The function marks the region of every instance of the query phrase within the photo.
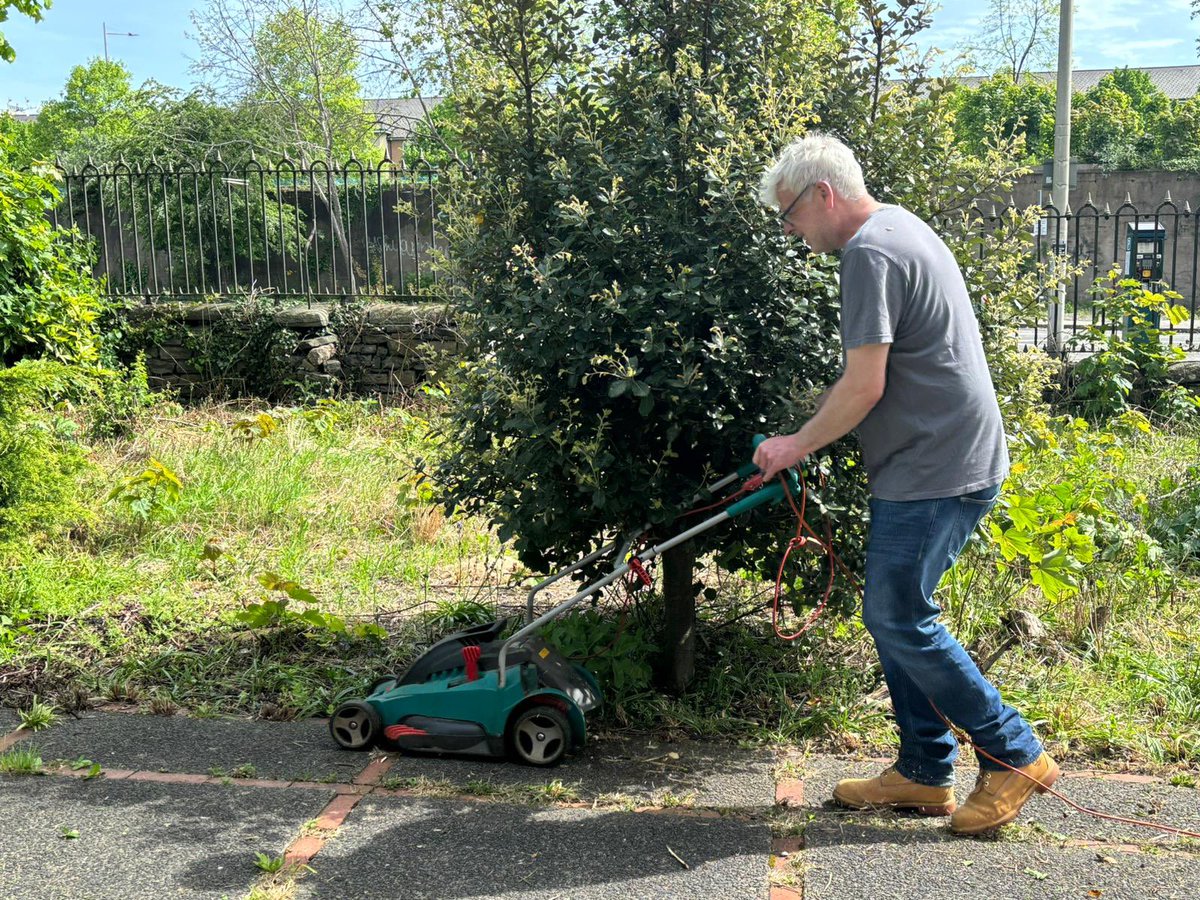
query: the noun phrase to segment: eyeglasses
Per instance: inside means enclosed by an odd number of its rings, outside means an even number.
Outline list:
[[[788,217],[791,213],[794,207],[809,189],[815,186],[816,181],[806,187],[800,192],[793,199],[784,210],[779,213],[779,219],[781,223],[786,223]]]

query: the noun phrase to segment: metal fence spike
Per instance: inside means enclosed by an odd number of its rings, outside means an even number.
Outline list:
[[[1164,202],[1172,202],[1171,190],[1167,189],[1166,194]]]
[[[1087,195],[1085,206],[1094,206],[1091,192],[1089,191]]]
[[[1110,204],[1106,201],[1104,212],[1105,216],[1111,216],[1112,214]]]
[[[1127,204],[1132,205],[1131,194],[1127,190],[1125,197],[1124,203]]]
[[[1183,213],[1187,215],[1191,214],[1190,200],[1185,199],[1183,210]]]

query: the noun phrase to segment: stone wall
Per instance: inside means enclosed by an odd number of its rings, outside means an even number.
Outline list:
[[[267,311],[248,341],[271,345],[275,356],[259,365],[259,370],[270,368],[281,392],[300,384],[332,394],[341,391],[388,395],[405,393],[420,382],[438,361],[462,352],[462,346],[441,305],[376,304],[340,312],[328,305],[283,307]],[[187,398],[217,393],[262,393],[227,383],[235,380],[213,364],[213,340],[230,340],[221,328],[245,313],[245,304],[236,302],[189,304],[170,302],[137,307],[131,314],[149,336],[144,349],[151,387],[175,389]],[[242,348],[246,365],[254,366],[263,348],[249,346]],[[239,348],[224,348],[227,356]]]
[[[1091,262],[1100,276],[1115,262],[1124,269],[1127,226],[1132,222],[1156,219],[1166,230],[1164,279],[1170,287],[1183,295],[1189,310],[1195,311],[1198,255],[1197,214],[1200,209],[1200,174],[1152,170],[1140,171],[1104,171],[1099,165],[1079,164],[1077,171],[1077,186],[1070,190],[1069,203],[1073,218],[1067,236],[1068,248],[1077,258]],[[1041,171],[1020,178],[1014,188],[1011,200],[1019,207],[1049,205],[1052,197]],[[1080,303],[1086,303],[1093,270],[1089,270],[1068,298],[1069,305],[1076,296]],[[1045,234],[1037,236],[1042,249],[1052,253],[1055,237],[1055,224],[1051,221]]]

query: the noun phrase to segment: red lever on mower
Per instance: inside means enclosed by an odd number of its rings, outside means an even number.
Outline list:
[[[481,647],[477,645],[467,646],[462,648],[462,654],[466,668],[466,681],[472,682],[478,679],[479,675],[478,663],[481,655]]]

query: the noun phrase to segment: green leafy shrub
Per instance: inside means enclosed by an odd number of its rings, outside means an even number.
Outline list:
[[[0,544],[45,533],[53,533],[84,513],[79,501],[76,477],[86,464],[83,449],[74,439],[74,427],[50,408],[54,397],[63,392],[73,378],[65,367],[48,361],[24,361],[7,368],[0,368]]]
[[[70,380],[69,373],[62,365],[46,361],[24,361],[8,368],[0,368],[0,559],[17,554],[19,546],[36,542],[87,516],[79,498],[78,477],[86,464],[83,448],[75,441],[75,423],[56,414],[51,407],[51,399]],[[0,592],[0,646],[7,643],[20,633],[32,613],[29,598],[20,592]]]
[[[1153,505],[1153,514],[1149,519],[1151,532],[1162,544],[1169,557],[1174,563],[1191,571],[1196,571],[1200,566],[1200,465],[1190,465],[1178,479],[1165,477],[1160,481],[1159,488],[1163,493]]]
[[[450,189],[451,298],[470,342],[455,405],[458,440],[440,472],[441,499],[491,518],[530,568],[545,570],[591,551],[596,535],[651,526],[666,533],[692,505],[696,488],[748,460],[752,434],[800,427],[799,399],[827,385],[841,358],[836,334],[838,290],[832,259],[805,255],[755,199],[762,174],[782,144],[812,120],[805,92],[820,75],[800,46],[834,42],[826,19],[802,4],[760,4],[746,0],[667,11],[659,4],[638,1],[628,14],[607,6],[596,25],[606,62],[595,69],[589,30],[567,1],[540,0],[490,26],[488,3],[464,4],[459,36],[490,75],[464,85],[454,137],[472,158]],[[720,545],[726,564],[769,572],[794,525],[780,509],[735,531],[697,538],[697,553]],[[861,530],[864,487],[852,440],[823,452],[842,533]],[[691,593],[691,561],[664,567],[664,594],[674,599]],[[507,37],[525,28],[538,35],[523,60],[508,53]],[[811,603],[821,594],[815,578],[803,581]],[[527,99],[525,64],[539,75]],[[852,604],[852,591],[839,591],[834,605]]]
[[[1093,318],[1085,329],[1072,338],[1072,346],[1093,346],[1096,350],[1076,363],[1071,374],[1072,387],[1071,400],[1084,416],[1094,421],[1101,421],[1121,414],[1132,406],[1152,410],[1166,389],[1169,364],[1184,357],[1183,348],[1162,343],[1164,319],[1177,326],[1189,316],[1187,308],[1174,302],[1183,298],[1174,291],[1154,291],[1136,280],[1122,277],[1115,266],[1094,288]],[[1179,415],[1179,392],[1167,392],[1166,399],[1172,414]]]
[[[82,399],[91,435],[102,438],[126,437],[131,435],[138,414],[151,407],[160,396],[150,389],[144,354],[139,353],[129,365],[94,369],[91,374],[92,387]]]
[[[630,616],[627,621],[609,616],[596,608],[574,612],[548,624],[544,630],[546,640],[568,658],[579,661],[595,675],[609,703],[619,706],[635,695],[645,692],[651,687],[654,658],[659,651],[657,643],[641,617]]]
[[[1046,422],[1043,427],[1026,435],[1023,452],[1019,453],[989,526],[1001,573],[1016,577],[1015,590],[1030,582],[1053,604],[1077,594],[1087,585],[1102,592],[1122,580],[1152,580],[1165,576],[1161,548],[1146,529],[1151,517],[1147,497],[1136,482],[1120,474],[1130,441],[1151,429],[1147,419],[1132,411],[1100,431],[1081,418],[1065,417]]]
[[[95,323],[102,307],[98,286],[91,273],[92,251],[77,232],[54,227],[46,217],[61,199],[55,183],[57,169],[39,165],[28,171],[18,170],[5,161],[8,139],[0,133],[0,361],[11,364],[19,359],[46,356],[68,362],[87,363],[98,359]]]

